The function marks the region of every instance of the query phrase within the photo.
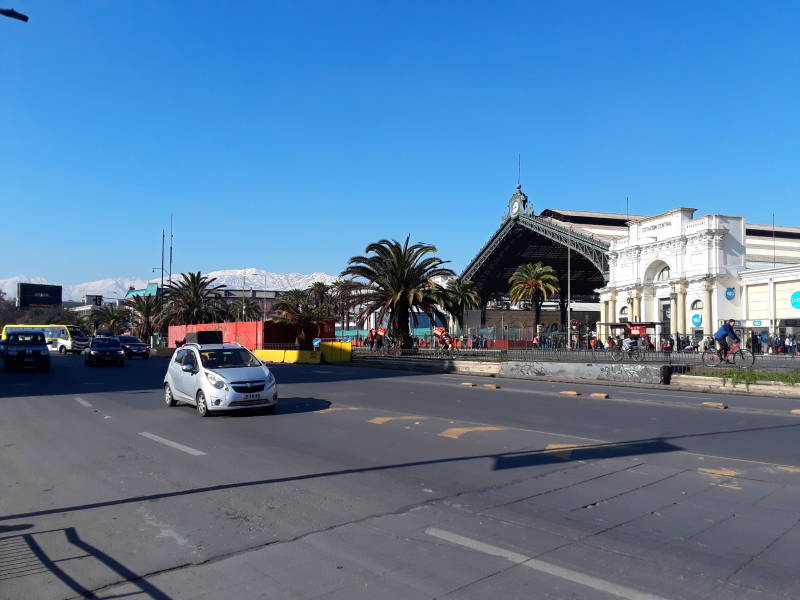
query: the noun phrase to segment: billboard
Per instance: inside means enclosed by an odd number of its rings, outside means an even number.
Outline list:
[[[57,306],[62,303],[62,287],[57,285],[51,285],[27,283],[21,282],[17,284],[16,308],[24,309],[32,307],[44,307]]]

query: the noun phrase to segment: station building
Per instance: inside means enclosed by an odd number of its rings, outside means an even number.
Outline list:
[[[525,321],[525,311],[508,303],[508,279],[520,264],[539,261],[554,268],[559,278],[561,293],[546,305],[541,316],[545,330],[565,330],[568,270],[571,287],[571,308],[578,309],[582,319],[593,323],[646,322],[656,323],[656,334],[698,338],[712,334],[725,319],[734,318],[740,330],[765,334],[800,334],[800,227],[749,224],[741,217],[716,214],[695,216],[696,209],[678,208],[654,216],[548,209],[536,214],[533,205],[518,185],[497,230],[460,275],[474,282],[484,301],[482,309],[465,315],[468,328]],[[600,337],[611,334],[610,328],[599,324],[595,330]]]

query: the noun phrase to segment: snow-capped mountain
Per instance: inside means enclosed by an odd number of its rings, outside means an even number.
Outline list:
[[[314,282],[321,281],[327,284],[333,283],[337,277],[324,273],[313,273],[309,274],[295,273],[282,274],[269,272],[254,268],[231,270],[221,270],[204,273],[209,277],[216,278],[214,285],[224,285],[233,289],[265,289],[283,291],[294,289],[304,289],[310,287]],[[116,277],[75,284],[59,284],[63,286],[62,296],[64,300],[81,300],[85,294],[98,294],[110,299],[124,297],[130,286],[140,289],[149,282],[160,282],[160,277],[147,280],[134,277]],[[18,275],[0,280],[0,290],[6,292],[8,298],[16,297],[17,282],[49,284],[53,283],[42,277]],[[180,274],[173,273],[173,281],[180,280]]]

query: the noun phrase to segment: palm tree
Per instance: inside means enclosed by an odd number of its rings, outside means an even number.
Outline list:
[[[120,309],[114,306],[107,305],[95,312],[93,316],[96,323],[107,326],[112,335],[117,335],[124,329],[128,319],[128,312]]]
[[[510,298],[512,303],[529,302],[533,309],[533,331],[538,334],[538,325],[540,320],[542,304],[550,295],[558,292],[558,280],[552,267],[544,265],[540,262],[520,265],[509,279],[510,289]]]
[[[342,276],[350,277],[353,284],[353,303],[362,307],[358,319],[376,312],[379,322],[389,315],[389,325],[404,348],[412,347],[409,332],[409,317],[415,318],[413,308],[433,318],[442,315],[437,306],[442,290],[433,278],[454,276],[454,271],[443,266],[447,262],[433,255],[438,251],[435,246],[423,243],[409,244],[409,235],[402,244],[396,240],[382,240],[369,244],[365,250],[366,256],[354,256],[348,262],[349,266],[342,272]]]
[[[480,308],[481,304],[481,299],[479,294],[472,281],[459,278],[448,280],[445,287],[441,304],[452,317],[457,327],[463,327],[464,321],[464,311],[473,309]]]
[[[330,287],[332,298],[332,302],[335,314],[341,318],[342,334],[350,327],[350,319],[351,311],[354,307],[354,286],[352,281],[344,280],[336,280]]]
[[[321,308],[314,306],[310,293],[306,290],[291,290],[280,297],[274,308],[278,314],[270,321],[295,326],[295,344],[300,345],[305,345],[309,332],[315,331],[316,337],[319,337],[320,325],[331,319],[330,313],[325,307]]]
[[[195,273],[182,274],[181,279],[166,286],[164,295],[165,301],[164,315],[167,321],[173,324],[193,324],[214,322],[223,319],[227,312],[225,304],[219,291],[226,285],[212,285],[216,279],[203,276],[199,271]]]
[[[139,336],[148,344],[152,335],[160,326],[163,316],[164,301],[162,296],[154,296],[142,295],[130,298],[125,301],[125,305],[129,313],[129,319],[132,326],[136,329]]]
[[[255,321],[261,319],[261,308],[254,298],[246,297],[236,298],[234,302],[227,306],[228,312],[228,318],[232,321]]]
[[[317,281],[312,284],[308,291],[309,301],[317,308],[322,308],[323,306],[330,305],[331,303],[330,287],[323,282]]]

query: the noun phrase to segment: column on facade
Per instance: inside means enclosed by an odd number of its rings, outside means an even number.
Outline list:
[[[768,282],[768,298],[770,326],[769,330],[771,334],[775,335],[778,331],[776,314],[775,291],[775,282],[771,276]]]
[[[643,321],[642,310],[642,296],[641,291],[637,290],[634,295],[633,316],[633,320],[639,322]]]
[[[712,319],[713,317],[712,311],[713,287],[706,287],[705,292],[703,306],[703,332],[704,336],[711,336],[714,332]]]
[[[609,301],[609,311],[608,322],[616,322],[617,318],[616,294],[612,294]]]
[[[676,326],[677,328],[677,332],[681,335],[686,335],[687,331],[686,322],[686,300],[687,290],[682,284],[678,289],[677,308],[677,316],[676,314],[677,322]]]
[[[603,300],[601,307],[601,322],[606,323],[609,321],[609,300]],[[608,336],[608,327],[604,325],[598,328],[598,337],[604,341]]]
[[[670,294],[670,334],[672,338],[677,340],[678,328],[677,300],[678,296],[675,292]]]

